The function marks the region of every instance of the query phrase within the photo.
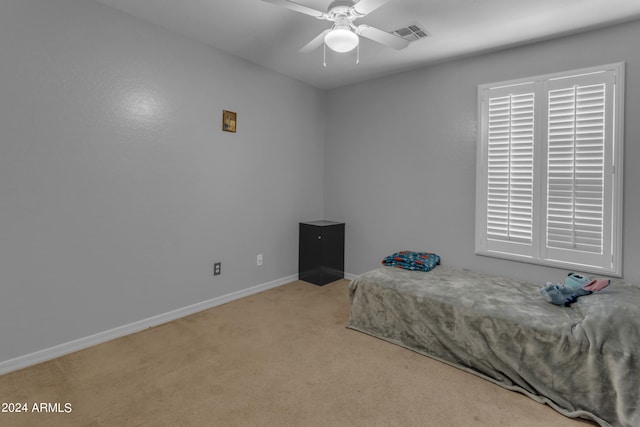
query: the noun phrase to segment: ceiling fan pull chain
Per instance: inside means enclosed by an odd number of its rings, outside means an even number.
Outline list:
[[[356,65],[358,65],[360,61],[359,56],[360,49],[359,48],[359,43],[356,48],[357,49],[356,60]]]

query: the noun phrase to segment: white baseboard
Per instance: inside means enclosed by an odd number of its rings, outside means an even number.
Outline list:
[[[298,279],[298,275],[296,274],[218,297],[165,313],[82,338],[22,356],[0,362],[0,375],[21,369],[84,349],[99,344],[134,333],[196,313],[219,305],[292,282]]]

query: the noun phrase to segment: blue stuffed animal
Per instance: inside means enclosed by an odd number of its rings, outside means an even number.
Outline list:
[[[569,273],[565,280],[565,284],[554,284],[548,281],[540,291],[541,295],[545,297],[546,300],[554,304],[567,307],[571,304],[576,301],[578,297],[591,294],[592,292],[583,288],[591,282],[590,278],[574,273]]]

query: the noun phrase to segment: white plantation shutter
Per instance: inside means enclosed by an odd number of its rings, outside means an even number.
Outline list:
[[[611,72],[597,73],[553,80],[548,83],[547,108],[547,132],[546,207],[545,211],[546,233],[543,252],[548,258],[590,265],[600,265],[610,263],[612,255],[610,237],[611,219],[610,204],[610,191],[612,187],[613,123],[613,100],[615,77]]]
[[[524,81],[479,86],[479,118],[480,126],[477,174],[476,253],[586,271],[593,271],[619,275],[621,270],[622,144],[623,63],[534,78]]]
[[[487,151],[487,204],[486,208],[487,238],[491,247],[497,250],[511,250],[524,255],[531,253],[533,218],[534,119],[534,85],[524,84],[517,87],[503,88],[488,92]]]

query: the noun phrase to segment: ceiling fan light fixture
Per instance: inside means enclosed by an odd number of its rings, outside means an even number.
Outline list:
[[[337,28],[327,33],[324,39],[325,44],[331,49],[339,53],[345,53],[350,51],[359,45],[359,38],[357,34],[351,30],[343,28]]]

